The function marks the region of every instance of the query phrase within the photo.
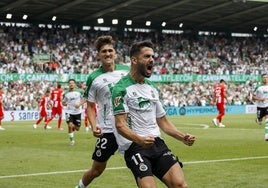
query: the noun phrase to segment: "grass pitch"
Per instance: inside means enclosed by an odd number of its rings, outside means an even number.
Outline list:
[[[227,115],[223,118],[226,128],[218,128],[213,126],[211,120],[215,116],[190,116],[170,117],[171,120],[181,131],[193,134],[197,137],[196,142],[192,147],[185,146],[180,142],[164,134],[162,135],[170,148],[180,159],[184,164],[183,170],[187,181],[190,188],[266,188],[268,180],[268,142],[264,142],[264,125],[260,126],[254,122],[255,114],[239,115]],[[34,122],[28,122],[3,122],[3,126],[7,129],[0,132],[0,188],[12,188],[16,187],[31,188],[74,188],[86,169],[92,165],[91,155],[94,148],[95,140],[91,132],[86,133],[83,126],[79,132],[75,132],[76,145],[70,148],[68,137],[66,124],[63,120],[63,131],[56,130],[56,120],[50,125],[54,128],[50,130],[43,130],[43,124],[34,130],[32,126]],[[101,176],[93,181],[90,187],[101,188],[135,188],[137,187],[130,171],[126,167],[123,157],[119,154],[115,154],[110,160],[108,164],[107,169]],[[165,188],[164,184],[157,180],[158,188]]]

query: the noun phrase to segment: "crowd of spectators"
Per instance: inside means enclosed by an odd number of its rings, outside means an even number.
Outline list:
[[[192,34],[163,34],[155,32],[145,33],[124,32],[123,34],[89,30],[91,31],[85,31],[74,28],[65,29],[29,28],[10,27],[0,26],[0,74],[13,73],[21,74],[28,73],[67,74],[89,74],[99,66],[94,47],[94,41],[99,35],[106,34],[112,35],[116,41],[117,58],[116,62],[122,64],[130,64],[130,59],[128,55],[128,51],[133,41],[150,39],[156,44],[155,55],[155,74],[215,74],[220,75],[243,74],[253,74],[257,75],[268,71],[268,38],[248,37],[237,38],[224,35],[209,35],[211,36]],[[169,106],[200,106],[211,105],[211,101],[212,93],[215,82],[191,82],[189,83],[173,83],[157,84],[160,90],[165,104]],[[55,83],[47,82],[34,82],[12,81],[0,83],[5,87],[5,110],[36,110],[38,107],[38,100],[47,88],[54,87]],[[244,83],[228,83],[228,103],[233,105],[252,104],[251,97],[253,90],[257,83],[257,80],[249,80]],[[39,61],[35,58],[37,54],[49,54],[50,60],[46,62]]]

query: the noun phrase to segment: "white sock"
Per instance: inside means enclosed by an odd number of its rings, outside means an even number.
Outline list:
[[[80,179],[79,184],[80,188],[86,188],[88,187],[84,185],[82,181],[82,179]]]
[[[69,133],[69,137],[71,141],[74,139],[74,133],[72,132],[73,133]]]
[[[265,139],[268,139],[268,118],[266,118],[265,121]]]

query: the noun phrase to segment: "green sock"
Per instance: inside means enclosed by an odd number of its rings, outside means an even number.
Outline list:
[[[69,137],[70,141],[74,141],[74,134],[73,133],[69,133]]]

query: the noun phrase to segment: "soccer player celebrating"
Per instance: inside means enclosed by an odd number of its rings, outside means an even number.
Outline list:
[[[95,42],[95,46],[98,52],[97,56],[101,62],[101,67],[95,71],[90,74],[87,81],[87,86],[86,91],[84,96],[87,101],[87,113],[92,130],[93,135],[97,138],[95,150],[92,156],[93,162],[91,168],[86,171],[83,176],[80,180],[77,188],[85,188],[96,178],[102,174],[106,167],[107,162],[114,153],[118,148],[114,132],[115,128],[114,121],[114,117],[112,111],[111,93],[111,89],[116,82],[123,76],[129,72],[129,67],[123,65],[115,64],[116,53],[115,46],[115,42],[111,36],[99,36]],[[97,116],[95,110],[97,104]]]
[[[158,90],[152,82],[148,79],[153,72],[154,62],[154,55],[153,44],[149,41],[141,41],[133,44],[130,50],[131,65],[131,69],[129,74],[121,79],[113,88],[112,95],[113,106],[115,118],[115,122],[118,133],[122,135],[122,139],[118,139],[119,149],[123,150],[126,164],[131,170],[135,178],[137,184],[140,188],[144,187],[157,188],[154,176],[161,180],[169,188],[188,188],[181,166],[181,164],[168,147],[161,135],[160,129],[170,136],[180,141],[189,146],[193,145],[195,141],[195,137],[189,134],[185,134],[178,130],[166,117],[166,112],[159,94]]]

